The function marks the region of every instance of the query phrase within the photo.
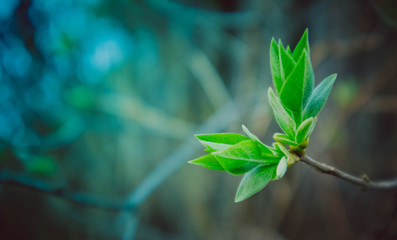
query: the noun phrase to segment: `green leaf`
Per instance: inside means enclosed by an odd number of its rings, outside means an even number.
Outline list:
[[[318,117],[314,117],[314,119],[311,126],[310,127],[308,132],[307,133],[307,137],[306,135],[305,139],[308,139],[311,135],[314,129],[317,122]]]
[[[312,116],[301,123],[297,130],[297,132],[295,140],[298,144],[307,139],[309,131],[311,128],[314,121],[314,119]]]
[[[286,83],[285,82],[288,77],[292,72],[296,64],[294,60],[284,47],[280,39],[279,42],[279,56],[280,60],[281,76],[283,80],[283,83]]]
[[[296,65],[293,71],[283,86],[280,93],[280,99],[284,106],[285,106],[289,109],[295,113],[301,113],[303,92],[305,80],[305,53],[299,60]]]
[[[267,157],[274,158],[274,152],[270,149],[271,148],[265,145],[265,144],[261,142],[259,138],[248,130],[248,128],[244,125],[242,125],[242,128],[243,130],[251,140],[255,141],[258,145],[262,153],[262,156]]]
[[[280,143],[278,142],[277,141],[274,145],[281,151],[283,152],[284,156],[285,156],[289,157],[293,155]]]
[[[294,120],[298,125],[301,121],[301,115],[303,107],[309,98],[312,92],[314,83],[314,75],[309,56],[307,54],[305,50],[301,57],[297,63],[294,69],[284,84],[282,89],[280,93],[280,99],[284,106],[291,110],[294,114]]]
[[[314,87],[315,78],[313,69],[310,58],[310,55],[306,55],[308,56],[305,59],[305,82],[302,103],[302,107],[303,109],[306,105],[313,91]]]
[[[249,171],[257,166],[261,164],[266,165],[272,165],[277,164],[278,160],[274,158],[267,158],[262,155],[257,143],[251,140],[247,140],[239,143],[225,150],[217,152],[212,153],[223,167],[227,171],[232,174],[236,175],[243,174]]]
[[[239,134],[233,133],[220,133],[218,134],[203,134],[195,135],[202,145],[206,147],[206,151],[211,153],[217,151],[221,151],[226,149],[240,142],[245,140],[249,140],[249,138],[245,136]]]
[[[270,87],[268,91],[268,96],[270,104],[273,110],[276,120],[281,128],[286,134],[292,138],[294,137],[295,131],[296,126],[294,121],[282,105],[279,98],[275,96],[273,91]]]
[[[225,170],[219,163],[217,159],[211,154],[207,154],[199,158],[189,161],[189,163],[201,166],[209,169],[218,170]]]
[[[255,142],[263,144],[257,136],[250,132],[248,128],[244,125],[242,125],[242,128],[243,130],[251,140],[255,141]]]
[[[274,38],[272,38],[270,49],[270,60],[271,72],[273,80],[273,83],[277,93],[279,93],[280,92],[284,82],[282,77],[281,74],[281,68],[279,58],[279,47],[276,42]]]
[[[287,161],[286,157],[282,157],[280,161],[278,165],[277,164],[276,175],[274,179],[277,180],[281,179],[284,175],[287,170]]]
[[[295,48],[292,55],[295,61],[298,61],[305,50],[309,56],[310,58],[310,49],[308,35],[308,29],[306,29],[303,35],[298,43]]]
[[[292,52],[289,45],[288,44],[286,49],[289,55],[292,57]],[[294,59],[294,61],[295,61],[295,60]]]
[[[335,80],[337,76],[337,74],[333,74],[323,80],[314,90],[304,110],[303,114],[304,118],[308,118],[317,116],[317,114],[321,111],[325,104],[327,100]]]
[[[264,188],[271,180],[275,170],[275,166],[274,165],[272,166],[260,165],[255,168],[246,174],[245,175],[241,181],[236,194],[235,201],[236,202],[240,202],[250,197]]]
[[[289,136],[285,135],[286,134],[277,133],[273,135],[273,138],[278,142],[285,144],[292,145],[296,145],[296,142],[295,141],[290,139]]]
[[[285,156],[285,155],[282,149],[280,148],[279,143],[275,142],[273,144],[274,151],[276,155],[280,158],[284,156]]]

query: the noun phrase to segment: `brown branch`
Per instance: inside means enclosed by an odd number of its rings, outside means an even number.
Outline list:
[[[326,174],[332,175],[339,178],[359,186],[364,190],[368,189],[389,190],[397,189],[397,179],[386,180],[382,181],[371,181],[368,176],[364,175],[361,178],[342,171],[334,167],[317,161],[306,155],[302,157],[299,160],[313,167],[319,171]]]

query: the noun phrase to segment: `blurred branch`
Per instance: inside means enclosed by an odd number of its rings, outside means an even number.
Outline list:
[[[154,189],[183,164],[200,148],[200,145],[195,143],[195,138],[192,136],[186,139],[184,143],[166,158],[153,170],[146,177],[141,183],[126,199],[126,205],[131,206],[138,205],[146,199]],[[195,130],[195,132],[205,133],[214,132],[218,132],[232,124],[244,111],[236,111],[233,103],[229,102],[228,104],[213,114],[202,126]]]
[[[187,62],[187,67],[198,80],[201,85],[206,93],[209,99],[213,105],[216,109],[220,108],[226,102],[230,102],[231,100],[224,82],[221,77],[216,68],[206,54],[201,50],[194,50],[189,54],[189,58]]]
[[[388,180],[380,181],[371,181],[367,175],[363,175],[361,178],[342,171],[334,167],[317,161],[306,155],[302,157],[299,160],[315,168],[319,171],[326,174],[332,175],[339,178],[359,186],[364,190],[371,189],[388,190],[397,189],[397,179]]]
[[[365,110],[367,111],[376,113],[380,112],[384,113],[391,112],[397,112],[397,96],[395,95],[386,96],[388,95],[384,96],[379,96],[373,99],[374,100],[370,102]]]
[[[198,150],[199,146],[193,142],[193,135],[185,140],[183,144],[166,158],[154,169],[130,195],[121,200],[111,200],[101,197],[99,197],[68,190],[64,184],[49,183],[48,181],[32,178],[22,174],[13,173],[5,170],[0,171],[0,184],[6,184],[13,185],[36,192],[55,196],[83,206],[95,207],[107,210],[134,210],[140,204],[169,176],[174,172],[183,164]],[[236,112],[233,102],[229,103],[209,117],[207,121],[194,132],[218,132],[232,124],[244,111]]]
[[[124,207],[118,216],[119,222],[124,222],[124,231],[122,235],[122,240],[133,239],[134,237],[134,231],[131,230],[131,225],[132,219],[136,216],[130,213],[133,210],[147,199],[153,191],[173,173],[183,165],[200,147],[199,145],[195,143],[193,136],[190,136],[184,141],[180,147],[179,147],[159,164],[156,168],[151,171],[145,178],[125,199]],[[205,123],[198,128],[195,132],[217,132],[231,125],[238,117],[242,115],[244,111],[236,111],[234,104],[231,100],[230,102],[209,117]]]
[[[132,212],[126,212],[126,214],[122,214],[121,216],[118,216],[118,221],[124,222],[122,232],[121,239],[124,240],[133,240],[135,236],[139,222],[139,217],[134,211]]]
[[[385,13],[385,10],[388,9],[394,9],[392,8],[396,6],[392,4],[394,3],[393,1],[389,1],[389,5],[386,0],[386,2],[383,10],[382,7],[378,6],[382,4],[382,1],[379,1],[367,0],[369,4],[374,10],[375,12],[385,23],[394,28],[397,28],[397,25],[396,18],[395,14],[390,15],[390,14]],[[394,20],[393,18],[394,16]]]
[[[112,210],[117,210],[124,207],[122,202],[109,201],[103,198],[95,197],[84,194],[71,191],[66,188],[64,184],[56,184],[47,182],[47,181],[29,177],[25,175],[20,174],[11,172],[6,170],[0,171],[0,183],[18,186],[25,189],[31,190],[35,192],[42,193],[65,199],[77,204],[84,206],[88,206],[95,207],[103,209]]]
[[[179,139],[183,139],[192,132],[194,128],[193,124],[182,119],[171,115],[144,103],[138,99],[114,94],[110,94],[108,95],[104,95],[99,98],[99,108],[104,112],[117,116],[133,120],[143,125],[144,126],[162,133],[170,137]]]

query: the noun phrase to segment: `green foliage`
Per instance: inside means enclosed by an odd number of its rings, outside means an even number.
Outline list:
[[[239,134],[231,133],[222,133],[218,134],[208,134],[196,135],[196,137],[200,142],[200,143],[206,147],[206,151],[210,153],[213,152],[217,151],[224,150],[240,142],[245,140],[249,140],[249,138]]]
[[[235,202],[239,202],[244,200],[248,198],[262,189],[271,181],[275,171],[275,165],[268,166],[264,165],[259,165],[246,174],[245,175],[241,181],[236,194],[235,201]]]
[[[289,136],[281,133],[277,133],[275,134],[274,134],[273,138],[278,142],[285,144],[291,145],[295,145],[296,144],[295,141],[291,140],[290,140]]]
[[[292,54],[283,46],[280,40],[277,49],[275,46],[275,40],[273,39],[271,44],[270,61],[275,88],[278,96],[269,88],[268,97],[276,119],[280,127],[286,135],[275,134],[275,140],[295,147],[308,140],[313,130],[317,120],[317,116],[326,103],[334,82],[336,78],[336,74],[331,75],[323,80],[315,89],[314,86],[314,74],[310,58],[310,50],[308,38],[308,32],[307,28]],[[296,64],[291,69],[291,59]],[[286,69],[290,70],[290,72],[282,71]],[[279,56],[278,60],[274,56]]]
[[[261,142],[257,136],[250,132],[246,126],[242,125],[243,130],[251,139],[251,140],[255,141],[258,145],[261,151],[262,156],[268,157],[272,159],[275,153],[272,149]]]
[[[297,125],[299,125],[301,121],[303,107],[307,102],[312,92],[314,83],[314,76],[309,57],[305,50],[304,50],[303,54],[286,80],[281,90],[280,95],[280,99],[284,106],[293,112],[293,117]]]
[[[239,143],[225,150],[213,153],[213,154],[217,159],[219,163],[223,166],[225,170],[232,174],[237,175],[246,173],[260,164],[270,165],[275,163],[275,160],[273,158],[269,158],[262,156],[262,152],[257,143],[251,140],[247,140]]]
[[[276,96],[271,88],[269,88],[268,93],[269,101],[274,113],[275,117],[276,120],[281,128],[289,137],[293,138],[294,134],[296,130],[296,125],[293,119],[281,103],[279,98]]]
[[[190,161],[190,163],[198,165],[209,169],[218,170],[225,170],[224,168],[212,154],[208,154],[196,159]]]
[[[277,93],[279,93],[281,90],[284,81],[281,76],[280,62],[280,58],[279,54],[280,50],[279,51],[279,46],[273,38],[271,43],[270,52],[270,61],[271,71],[273,78],[273,83]]]
[[[324,106],[327,100],[335,80],[337,76],[338,75],[334,74],[326,78],[314,89],[313,93],[310,98],[309,101],[305,107],[303,113],[305,118],[313,117],[317,115],[321,110]]]
[[[292,54],[292,55],[296,62],[297,61],[303,53],[305,49],[310,58],[310,49],[308,35],[308,29],[306,29],[303,35],[298,43],[295,48],[293,53]]]
[[[277,180],[283,177],[287,169],[288,165],[287,166],[287,161],[286,157],[283,157],[279,162],[279,164],[277,166],[275,179]]]
[[[300,143],[306,140],[311,134],[314,129],[317,119],[317,117],[313,118],[312,116],[301,123],[302,124],[298,127],[295,139],[295,143]]]
[[[223,170],[235,175],[245,174],[236,195],[236,202],[241,201],[249,197],[264,188],[271,179],[280,179],[285,172],[286,168],[284,163],[280,164],[281,159],[285,159],[285,154],[278,148],[268,146],[262,143],[257,136],[253,134],[243,125],[243,129],[250,138],[241,135],[232,133],[218,134],[196,135],[196,136],[210,154],[201,157],[190,161],[190,163],[211,169],[218,170]],[[228,144],[233,142],[234,145]]]
[[[248,198],[262,189],[271,181],[281,179],[289,167],[303,155],[317,121],[317,116],[324,106],[327,100],[337,75],[331,75],[324,80],[314,89],[314,74],[310,58],[310,51],[307,28],[293,52],[288,45],[286,49],[281,41],[276,42],[273,37],[270,47],[270,64],[275,93],[272,88],[268,88],[268,98],[276,120],[283,133],[276,133],[273,137],[276,142],[272,147],[266,145],[243,125],[243,130],[247,136],[233,133],[195,135],[209,154],[191,161],[191,163],[211,169],[226,171],[234,175],[245,174],[241,181],[236,194],[235,201],[239,202]],[[289,150],[284,145],[289,145]]]

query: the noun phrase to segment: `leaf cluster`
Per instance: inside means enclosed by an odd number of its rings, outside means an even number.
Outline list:
[[[195,136],[206,149],[208,154],[189,162],[210,169],[226,171],[234,175],[238,175],[245,174],[238,188],[235,200],[237,202],[244,200],[265,187],[270,181],[279,179],[283,176],[287,169],[287,160],[284,152],[288,153],[282,145],[275,143],[273,147],[268,146],[261,142],[258,137],[253,134],[243,125],[243,129],[247,136],[234,133],[204,134]]]
[[[277,122],[284,133],[278,133],[274,135],[274,139],[279,142],[287,144],[296,150],[297,155],[303,155],[310,136],[314,129],[317,120],[317,116],[325,104],[327,100],[337,75],[333,74],[323,80],[318,86],[314,88],[314,74],[310,58],[310,50],[308,36],[307,28],[302,37],[292,53],[288,45],[285,49],[280,39],[277,44],[274,37],[271,42],[270,53],[270,60],[271,70],[275,92],[269,87],[268,94],[269,101],[274,113]]]
[[[268,91],[269,102],[274,114],[275,118],[283,133],[276,133],[273,137],[276,142],[271,147],[264,144],[243,125],[243,130],[247,136],[234,133],[206,134],[196,136],[209,154],[189,162],[210,169],[226,171],[234,175],[245,174],[241,181],[236,194],[235,201],[238,202],[246,199],[264,188],[270,181],[279,179],[283,177],[288,167],[304,154],[317,121],[317,116],[324,106],[336,78],[336,74],[330,75],[314,88],[314,74],[310,58],[310,51],[307,28],[302,37],[292,52],[289,46],[285,48],[281,40],[277,42],[272,38],[270,49],[270,63],[275,91],[270,87]],[[288,151],[283,144],[289,145]]]

